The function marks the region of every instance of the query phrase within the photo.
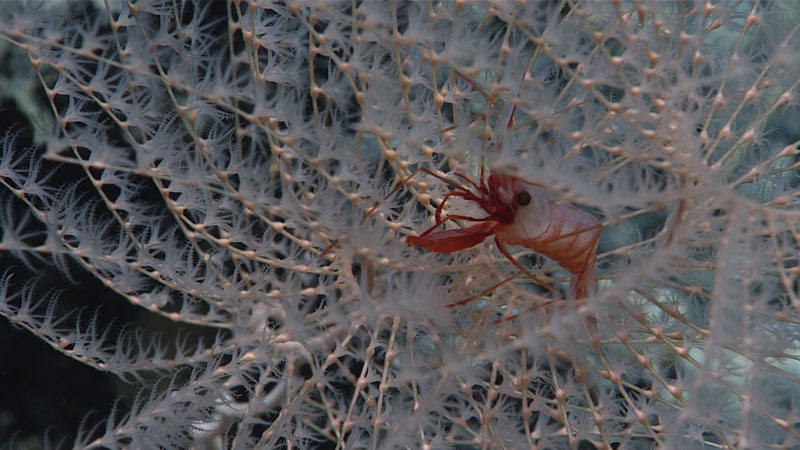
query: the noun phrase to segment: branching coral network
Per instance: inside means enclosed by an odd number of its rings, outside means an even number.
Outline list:
[[[768,1],[313,2],[146,0],[88,6],[80,15],[0,1],[0,39],[4,52],[19,60],[3,83],[36,80],[15,90],[25,105],[19,125],[2,131],[0,250],[20,259],[19,267],[7,268],[0,285],[0,314],[68,357],[129,383],[140,393],[97,426],[90,418],[64,446],[76,448],[625,448],[800,448],[800,358],[798,116],[800,10],[792,2]],[[461,236],[488,214],[501,223],[500,201],[476,202],[462,192],[479,192],[481,174],[505,174],[537,189],[536,202],[572,213],[602,232],[587,266],[574,271],[553,246],[496,246]],[[67,315],[25,279],[47,265],[88,274],[116,293],[106,302],[126,302],[175,323],[206,330],[211,339],[185,334],[172,342],[133,324],[118,338],[85,314]],[[456,252],[441,254],[435,244],[407,245],[435,223],[442,226],[432,238],[462,237]],[[597,271],[597,283],[570,296],[571,276]],[[36,123],[33,148],[27,149],[16,140],[29,120]],[[518,226],[534,226],[538,216],[527,211]],[[490,194],[506,195],[498,184]]]

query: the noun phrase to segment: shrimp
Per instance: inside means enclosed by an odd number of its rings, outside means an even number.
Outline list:
[[[476,246],[492,235],[499,251],[519,269],[537,282],[542,281],[531,274],[508,252],[506,245],[520,245],[552,259],[572,274],[571,283],[567,298],[576,299],[587,297],[596,291],[598,277],[596,266],[598,244],[602,229],[601,223],[591,214],[572,206],[548,202],[540,186],[501,172],[493,172],[485,182],[482,170],[479,184],[464,175],[456,174],[471,185],[473,190],[424,168],[420,170],[443,181],[454,189],[446,195],[435,211],[436,223],[418,236],[407,236],[407,244],[440,253],[451,253]],[[442,218],[443,207],[450,197],[460,197],[476,203],[488,215],[479,218],[461,215],[452,215]],[[464,228],[439,231],[433,231],[449,219],[458,219],[478,223]]]

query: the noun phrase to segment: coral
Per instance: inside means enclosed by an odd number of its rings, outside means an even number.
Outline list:
[[[131,407],[78,431],[73,448],[315,448],[320,446],[386,448],[800,448],[798,245],[800,234],[797,107],[800,12],[789,2],[604,2],[561,0],[530,2],[312,2],[147,0],[126,3],[63,20],[42,7],[0,5],[0,40],[28,57],[54,118],[36,129],[43,146],[25,150],[7,130],[0,158],[0,183],[5,189],[0,249],[21,259],[24,268],[7,270],[0,289],[0,314],[50,344],[54,350],[142,389]],[[428,228],[451,186],[419,167],[468,186],[484,173],[508,173],[541,187],[551,201],[580,207],[603,222],[598,264],[599,290],[588,299],[564,300],[570,277],[555,261],[515,246],[510,251],[537,279],[524,276],[489,242],[447,256],[408,246],[405,238]],[[91,274],[125,301],[175,322],[214,331],[211,341],[188,334],[167,344],[145,329],[110,337],[103,324],[64,314],[21,275],[46,263]],[[444,213],[475,217],[475,205],[451,195]],[[79,174],[71,183],[59,183],[63,173]],[[470,225],[449,219],[446,228]]]

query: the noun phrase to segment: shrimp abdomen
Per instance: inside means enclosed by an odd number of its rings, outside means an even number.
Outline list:
[[[532,236],[516,231],[524,228],[524,224],[505,228],[502,233],[497,233],[507,244],[523,246],[552,259],[573,275],[568,298],[580,298],[588,296],[596,289],[597,279],[596,260],[598,243],[602,228],[600,223],[592,214],[572,206],[547,202],[549,221],[545,230],[540,234]]]

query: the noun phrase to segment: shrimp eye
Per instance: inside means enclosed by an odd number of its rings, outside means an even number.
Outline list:
[[[523,191],[518,194],[516,198],[517,203],[521,206],[527,206],[531,201],[531,196],[527,191]]]

